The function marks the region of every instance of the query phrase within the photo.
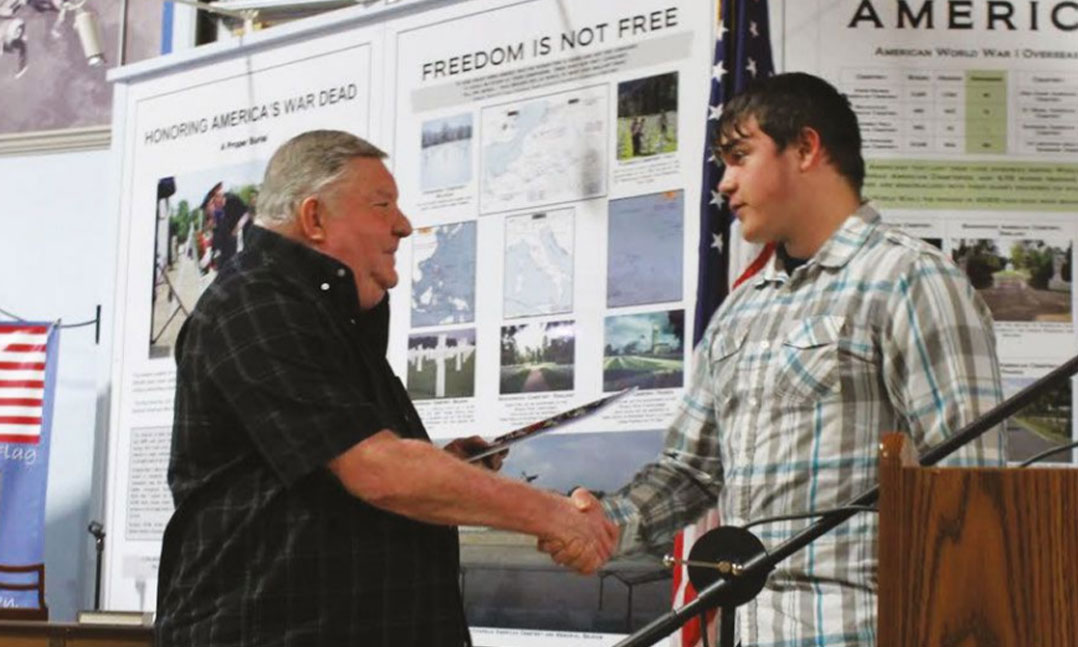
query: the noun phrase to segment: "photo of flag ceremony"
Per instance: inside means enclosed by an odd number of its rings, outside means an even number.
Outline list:
[[[0,0],[0,355],[0,647],[1078,647],[1078,333],[1073,261],[1078,235],[1078,0]]]

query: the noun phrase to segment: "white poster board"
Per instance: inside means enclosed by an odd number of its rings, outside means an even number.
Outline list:
[[[104,608],[153,610],[160,540],[173,507],[165,479],[171,435],[175,381],[174,346],[179,328],[222,262],[242,248],[240,233],[257,207],[257,192],[266,159],[287,138],[311,128],[350,130],[385,149],[416,232],[398,251],[399,286],[392,293],[391,363],[414,396],[429,431],[437,441],[475,432],[489,437],[634,383],[640,390],[599,416],[515,447],[505,473],[560,492],[579,484],[601,492],[619,486],[661,447],[661,430],[680,395],[692,337],[700,184],[715,7],[695,0],[645,0],[589,2],[475,0],[427,5],[415,2],[338,12],[275,29],[270,33],[118,71],[114,132],[118,161],[115,204],[121,219],[107,503]],[[669,604],[669,574],[654,561],[614,563],[603,578],[580,578],[555,565],[519,535],[462,529],[466,607],[481,645],[608,644]],[[514,601],[500,592],[506,587],[531,600]]]
[[[173,507],[165,479],[170,445],[175,378],[173,346],[181,324],[216,273],[217,260],[212,259],[213,218],[199,207],[205,196],[219,182],[223,191],[242,199],[246,212],[258,208],[251,192],[257,189],[267,157],[289,137],[311,128],[338,128],[373,137],[379,130],[380,107],[376,103],[382,56],[381,30],[369,27],[198,62],[117,87],[123,109],[116,141],[124,153],[119,205],[121,217],[112,410],[107,511],[108,542],[103,581],[103,601],[105,608],[153,610],[160,539]]]
[[[849,96],[861,122],[868,173],[865,190],[887,219],[940,247],[961,266],[993,312],[1006,396],[1012,395],[1078,352],[1072,262],[1078,219],[1078,4],[1065,2],[891,2],[863,0],[785,2],[785,69],[809,71],[829,79]],[[1073,387],[1067,385],[1007,421],[1011,459],[1019,461],[1073,437]],[[1069,452],[1055,457],[1055,462],[1071,462]]]

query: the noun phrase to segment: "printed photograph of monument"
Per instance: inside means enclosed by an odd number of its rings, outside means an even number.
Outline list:
[[[475,328],[457,330],[432,331],[409,336],[407,356],[407,391],[412,399],[455,398],[474,396],[475,382]]]
[[[635,386],[641,389],[649,389],[681,387],[683,382],[684,352],[684,311],[679,310],[612,316],[606,317],[604,324],[605,339],[603,375],[603,389],[608,392]]]

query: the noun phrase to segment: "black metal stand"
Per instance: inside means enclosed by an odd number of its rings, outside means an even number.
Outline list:
[[[101,523],[97,521],[91,521],[88,527],[88,531],[95,539],[96,562],[95,575],[94,610],[100,610],[100,598],[102,567],[102,561],[104,541],[106,534]]]
[[[720,606],[720,622],[719,643],[720,647],[735,647],[735,631],[736,607],[730,605]],[[708,627],[704,626],[701,631],[706,631]]]
[[[729,526],[723,526],[706,532],[693,544],[688,557],[688,576],[696,591],[704,591],[720,579],[730,582],[729,589],[716,598],[715,604],[721,608],[720,621],[719,647],[735,647],[736,608],[754,598],[763,588],[770,569],[754,574],[742,573],[741,564],[767,553],[765,546],[753,533],[744,528]],[[701,634],[707,632],[706,613],[701,612]]]
[[[698,588],[699,594],[696,599],[656,619],[640,630],[617,643],[614,647],[647,647],[672,633],[693,617],[720,606],[725,606],[733,592],[745,588],[745,584],[758,578],[765,579],[774,566],[857,513],[865,506],[874,504],[879,496],[879,487],[876,486],[847,502],[843,507],[852,509],[838,509],[776,547],[772,553],[764,552],[737,563],[739,567],[732,577],[718,578],[706,588]],[[965,427],[949,439],[926,452],[919,461],[922,466],[932,466],[981,435],[1027,405],[1045,390],[1078,373],[1078,356],[1075,356]],[[735,605],[740,605],[754,597],[759,588],[749,598]],[[690,554],[691,560],[696,550],[695,544]]]

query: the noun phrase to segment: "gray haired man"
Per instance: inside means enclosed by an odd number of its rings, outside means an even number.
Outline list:
[[[337,645],[464,645],[470,642],[461,602],[456,524],[483,525],[531,534],[548,543],[571,548],[572,558],[559,560],[582,573],[593,572],[611,553],[617,534],[589,494],[580,491],[570,498],[542,491],[459,460],[483,444],[477,437],[451,443],[445,452],[433,446],[407,395],[385,359],[388,330],[388,292],[398,281],[394,257],[399,243],[413,228],[398,206],[397,188],[378,148],[344,131],[313,131],[288,140],[269,160],[255,224],[248,233],[244,251],[222,268],[186,322],[177,342],[177,393],[169,482],[177,507],[164,536],[158,588],[158,646]]]

